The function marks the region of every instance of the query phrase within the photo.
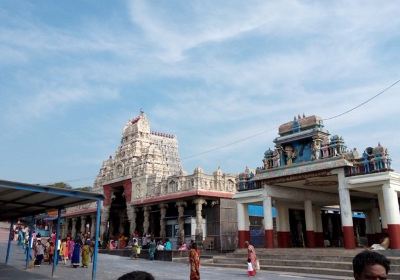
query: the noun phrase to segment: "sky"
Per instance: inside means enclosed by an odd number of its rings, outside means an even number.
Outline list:
[[[124,124],[144,110],[150,121],[152,130],[171,133],[177,136],[183,168],[190,174],[199,165],[207,172],[213,172],[219,165],[224,172],[235,173],[262,165],[263,151],[273,148],[278,126],[293,119],[297,114],[314,115],[326,118],[339,114],[361,103],[400,79],[400,12],[397,1],[239,1],[233,0],[169,1],[52,1],[16,1],[0,0],[0,155],[0,179],[45,184],[63,181],[75,187],[92,185],[103,161],[117,149]],[[400,170],[400,139],[399,125],[400,83],[369,103],[345,115],[325,122],[326,129],[343,137],[348,147],[361,150],[379,143],[388,148],[394,169]]]

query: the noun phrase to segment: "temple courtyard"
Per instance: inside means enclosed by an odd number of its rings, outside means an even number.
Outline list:
[[[178,280],[189,279],[189,269],[187,264],[183,263],[155,261],[150,261],[142,259],[132,260],[126,257],[99,254],[99,258],[97,272],[97,279],[102,280],[113,280],[128,272],[136,270],[143,270],[152,273],[157,280]],[[13,244],[9,266],[0,265],[0,279],[50,279],[51,271],[51,266],[47,264],[25,271],[24,255],[22,249]],[[221,280],[248,279],[247,273],[245,269],[226,268],[201,266],[201,279],[206,279]],[[316,275],[290,274],[285,273],[261,271],[253,279],[287,280],[296,279],[350,279],[343,277],[321,276]],[[60,264],[57,268],[55,279],[81,280],[90,279],[91,273],[91,267],[87,268],[73,268]],[[0,257],[3,263],[5,256],[5,243],[1,243],[0,248]]]

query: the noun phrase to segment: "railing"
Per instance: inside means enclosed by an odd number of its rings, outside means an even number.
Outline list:
[[[391,166],[391,159],[383,159],[375,160],[375,158],[371,158],[373,159],[367,161],[363,161],[362,159],[354,161],[353,166],[349,167],[346,168],[345,172],[345,176],[349,177],[352,176],[362,175],[381,172],[392,171],[394,171],[390,168]]]
[[[246,182],[239,182],[237,190],[240,191],[238,192],[251,190],[258,189],[262,188],[260,183],[258,182],[248,181],[244,181]]]

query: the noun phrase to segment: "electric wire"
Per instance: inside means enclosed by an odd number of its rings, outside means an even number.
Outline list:
[[[199,153],[193,154],[189,156],[182,158],[182,160],[185,160],[196,157],[215,151],[243,142],[263,134],[272,131],[269,129],[263,131],[229,143],[209,149]],[[321,120],[326,121],[331,120],[337,118],[338,118],[351,112],[363,106],[384,93],[393,87],[400,82],[400,79],[399,79],[378,93],[364,101],[353,107],[341,113],[327,118],[324,118]]]
[[[400,79],[395,82],[378,93],[370,98],[361,103],[354,107],[337,115],[323,119],[323,121],[325,121],[337,118],[349,113],[363,106],[371,101],[384,93],[393,87],[400,82]]]

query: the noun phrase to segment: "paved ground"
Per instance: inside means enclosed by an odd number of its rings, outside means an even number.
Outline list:
[[[156,261],[150,261],[141,259],[137,260],[130,260],[129,258],[123,257],[99,254],[97,279],[102,280],[113,280],[126,273],[135,270],[142,270],[150,272],[154,275],[157,280],[185,280],[189,278],[189,269],[187,264]],[[47,279],[51,274],[51,266],[46,264],[36,268],[25,271],[24,256],[22,249],[13,244],[11,259],[9,264],[13,267],[0,266],[0,279],[21,279],[25,280],[30,279]],[[211,267],[201,266],[201,279],[208,280],[225,280],[248,279],[246,270],[236,269]],[[56,275],[56,279],[76,280],[91,279],[91,267],[87,268],[74,268],[60,264],[57,268]],[[315,279],[313,280],[332,279],[328,277],[307,275],[274,273],[265,271],[261,271],[252,279],[257,280],[265,279],[272,280]],[[0,262],[3,262],[5,257],[5,243],[0,244]]]

